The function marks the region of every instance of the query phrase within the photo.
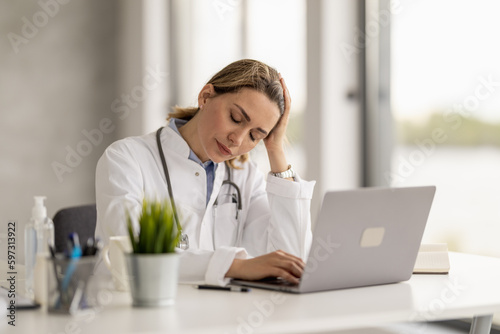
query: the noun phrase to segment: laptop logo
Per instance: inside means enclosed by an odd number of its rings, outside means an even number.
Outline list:
[[[360,245],[361,247],[365,248],[372,247],[376,247],[380,246],[383,240],[385,232],[385,228],[383,227],[375,227],[371,228],[368,228],[364,230],[361,238]]]

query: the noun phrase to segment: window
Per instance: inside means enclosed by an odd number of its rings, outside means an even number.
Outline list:
[[[401,1],[401,10],[392,16],[391,39],[391,103],[396,133],[396,143],[392,157],[392,169],[389,182],[396,186],[435,184],[437,188],[435,199],[424,238],[428,242],[446,242],[451,250],[480,254],[500,256],[498,241],[500,229],[500,70],[498,63],[500,56],[500,45],[496,42],[500,24],[496,16],[500,9],[500,3],[493,0],[469,1],[406,1]]]
[[[296,170],[300,175],[304,175],[306,167],[302,142],[302,118],[306,105],[306,22],[305,9],[306,5],[304,0],[290,0],[285,2],[278,0],[253,0],[247,2],[247,34],[245,52],[245,57],[258,59],[272,66],[282,73],[292,98],[292,108],[287,133],[290,144],[287,148],[287,155]],[[252,153],[252,158],[257,161],[262,171],[266,173],[270,170],[265,146],[261,143]]]

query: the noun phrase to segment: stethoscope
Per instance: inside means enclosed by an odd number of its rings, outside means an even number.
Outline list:
[[[170,179],[168,169],[162,147],[160,137],[163,127],[160,127],[156,133],[156,138],[159,152],[164,171],[171,203],[178,232],[179,240],[177,247],[186,251],[189,247],[189,239],[188,234],[184,233],[178,217]],[[230,194],[230,189],[228,191],[227,197],[230,202],[235,204],[237,209],[236,211],[235,218],[238,222],[237,239],[236,243],[239,244],[241,240],[241,228],[238,220],[240,211],[242,210],[242,205],[240,189],[232,180],[232,175],[230,167],[226,164],[226,173],[228,176],[226,180],[224,180],[221,186],[227,185],[231,188],[232,187],[236,190],[236,194]],[[219,196],[218,195],[213,205],[214,211],[214,217],[215,215],[215,211],[218,205]]]

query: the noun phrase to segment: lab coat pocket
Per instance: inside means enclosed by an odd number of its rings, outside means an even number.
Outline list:
[[[236,245],[238,234],[238,221],[236,218],[237,208],[235,203],[224,203],[215,208],[214,233],[214,238],[215,248],[222,246],[238,246]]]

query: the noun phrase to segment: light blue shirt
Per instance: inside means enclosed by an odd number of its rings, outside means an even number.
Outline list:
[[[206,173],[207,185],[206,204],[208,204],[213,188],[215,173],[218,164],[215,164],[210,160],[204,163],[198,158],[194,152],[190,149],[189,159],[199,164],[204,168]],[[169,127],[173,129],[176,133],[180,135],[180,133],[178,129],[188,122],[180,119],[172,118],[169,123]]]

